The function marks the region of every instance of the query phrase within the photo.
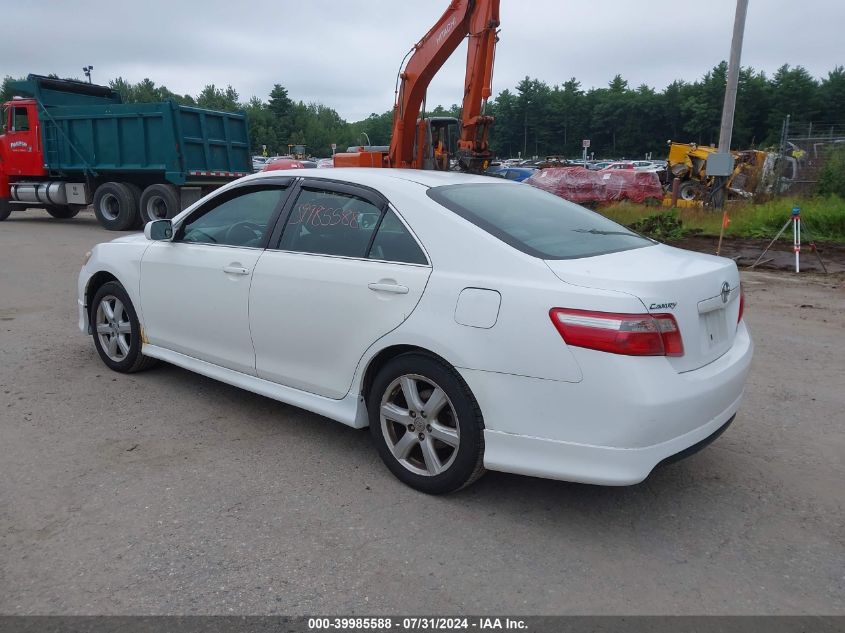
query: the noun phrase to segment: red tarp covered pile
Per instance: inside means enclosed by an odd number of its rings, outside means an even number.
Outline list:
[[[574,203],[604,203],[626,200],[641,203],[650,198],[660,200],[663,196],[663,190],[658,176],[654,172],[630,170],[617,170],[599,171],[589,170],[582,167],[562,167],[541,169],[523,182],[559,196]]]

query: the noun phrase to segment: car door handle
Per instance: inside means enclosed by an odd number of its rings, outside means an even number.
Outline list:
[[[226,266],[222,269],[225,273],[229,274],[242,275],[248,275],[250,271],[246,268],[239,266],[229,265],[231,266]]]
[[[409,287],[393,283],[368,283],[368,289],[378,292],[384,292],[398,294],[409,294]]]

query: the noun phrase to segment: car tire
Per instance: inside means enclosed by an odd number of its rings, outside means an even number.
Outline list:
[[[112,370],[121,373],[133,373],[147,369],[158,363],[157,359],[145,356],[141,352],[142,342],[138,317],[131,300],[120,282],[112,281],[104,284],[97,290],[89,308],[89,318],[95,347],[104,364]]]
[[[174,217],[178,214],[180,210],[178,190],[174,186],[165,184],[154,184],[147,187],[140,196],[140,216],[142,224],[161,219],[170,219]]]
[[[70,219],[74,217],[79,213],[80,209],[79,207],[67,205],[53,205],[45,208],[48,213],[53,217],[57,219]]]
[[[131,187],[124,183],[108,182],[99,186],[94,194],[93,205],[96,217],[102,226],[108,230],[119,231],[131,229],[136,223],[138,212],[138,201]]]
[[[451,367],[435,357],[419,353],[406,353],[389,360],[378,372],[369,390],[367,401],[371,435],[381,458],[393,474],[406,485],[429,494],[446,494],[470,485],[484,473],[483,462],[484,449],[483,420],[479,405],[461,376]]]
[[[11,213],[12,207],[10,200],[6,198],[0,198],[0,221],[3,221],[7,219]]]

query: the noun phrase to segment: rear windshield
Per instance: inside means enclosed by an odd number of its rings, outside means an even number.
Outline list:
[[[461,184],[429,188],[427,192],[432,199],[518,250],[542,259],[570,259],[594,256],[651,246],[653,242],[598,214],[529,185],[487,184]]]

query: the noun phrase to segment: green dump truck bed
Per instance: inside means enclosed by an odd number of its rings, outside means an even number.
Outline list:
[[[216,111],[178,104],[171,100],[158,103],[122,103],[118,93],[106,87],[30,75],[25,82],[19,82],[16,88],[35,97],[39,105],[45,167],[51,174],[70,177],[80,174],[101,178],[111,173],[131,174],[180,185],[226,180],[252,173],[248,128],[245,113]]]

